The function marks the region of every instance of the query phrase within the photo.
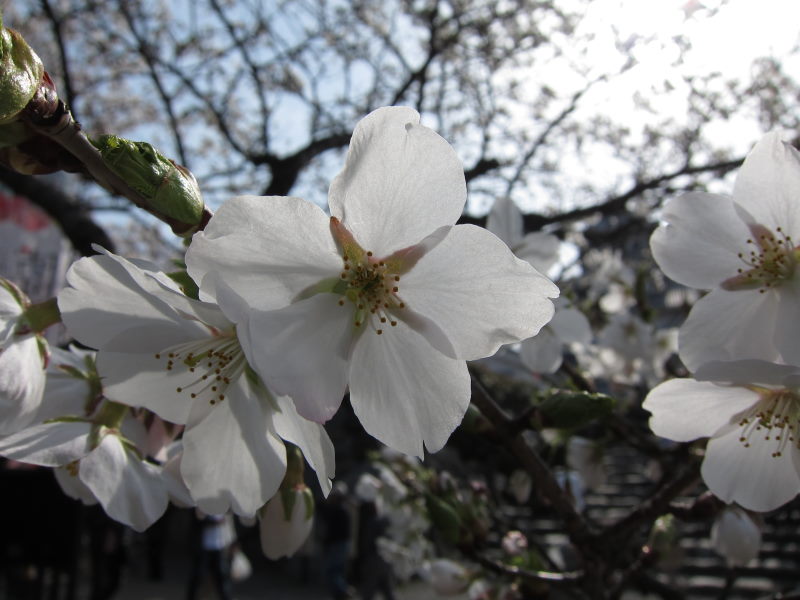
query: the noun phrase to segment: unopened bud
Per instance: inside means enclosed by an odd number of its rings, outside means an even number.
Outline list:
[[[41,60],[25,41],[19,33],[0,24],[0,124],[8,123],[16,118],[34,96],[43,77],[44,69]]]
[[[303,544],[310,534],[313,525],[314,505],[313,495],[308,487],[304,485],[300,485],[293,489],[282,489],[259,510],[261,547],[267,557],[274,560],[293,555]]]
[[[666,549],[672,546],[677,540],[677,531],[674,517],[671,515],[663,515],[657,518],[652,527],[648,540],[648,545],[652,547],[655,551]]]
[[[198,225],[203,215],[204,203],[197,183],[191,172],[167,158],[146,142],[135,142],[113,135],[103,135],[91,140],[93,144],[100,152],[106,164],[113,173],[122,179],[145,199],[152,209],[176,221],[190,225]]]
[[[725,558],[730,566],[744,566],[759,555],[762,538],[761,527],[749,513],[737,506],[733,505],[720,512],[711,528],[711,542],[714,549]]]
[[[461,518],[456,510],[451,504],[432,494],[426,495],[426,506],[431,521],[437,531],[441,534],[443,539],[450,544],[457,545],[460,539]]]

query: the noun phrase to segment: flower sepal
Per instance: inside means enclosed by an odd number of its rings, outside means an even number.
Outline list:
[[[24,309],[17,323],[15,330],[15,335],[25,335],[30,333],[41,334],[49,327],[61,322],[61,317],[56,298],[52,298],[40,303],[32,304],[25,298],[21,305]]]

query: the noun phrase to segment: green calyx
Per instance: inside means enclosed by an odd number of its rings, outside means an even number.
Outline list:
[[[41,60],[25,41],[19,33],[11,29],[3,27],[0,22],[0,81],[0,124],[5,124],[15,119],[33,97],[37,90],[44,74],[44,70]]]
[[[304,512],[305,520],[310,520],[314,514],[314,499],[310,489],[305,484],[301,484],[293,488],[281,489],[277,492],[280,494],[283,508],[283,513],[284,519],[288,522],[291,520],[295,504],[300,499],[304,504]]]
[[[107,166],[145,199],[151,208],[157,212],[182,223],[193,226],[199,224],[203,216],[204,204],[197,182],[191,172],[164,156],[151,145],[145,142],[135,142],[113,135],[104,135],[90,140],[99,151]]]
[[[120,404],[112,401],[105,401],[94,420],[96,424],[103,426],[109,429],[119,430],[123,419],[130,409],[127,405]]]
[[[26,333],[42,333],[49,327],[62,321],[56,298],[52,298],[43,302],[26,306],[21,317],[17,330],[17,334]]]

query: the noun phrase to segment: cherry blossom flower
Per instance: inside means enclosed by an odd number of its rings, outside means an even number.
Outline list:
[[[711,291],[695,304],[680,333],[680,356],[691,371],[706,361],[754,358],[776,361],[780,355],[786,363],[800,363],[800,321],[795,317],[800,295],[799,278],[794,276],[798,262],[797,242],[800,238],[800,153],[781,140],[778,133],[772,132],[760,140],[747,157],[738,174],[732,196],[703,193],[689,193],[674,199],[665,206],[661,224],[652,236],[650,244],[655,260],[668,277],[687,286]]]
[[[315,205],[294,197],[236,197],[224,203],[204,231],[195,235],[186,256],[189,272],[204,293],[228,311],[224,290],[230,288],[252,308],[249,335],[253,348],[253,367],[277,393],[291,395],[303,417],[325,423],[338,409],[348,385],[353,409],[367,431],[387,445],[413,456],[440,449],[462,419],[470,398],[470,381],[465,361],[490,356],[502,345],[532,336],[553,316],[552,298],[559,294],[555,285],[513,254],[497,237],[482,228],[454,224],[464,208],[466,189],[463,168],[451,146],[431,130],[419,124],[419,115],[411,109],[395,107],[375,110],[356,126],[344,169],[334,180],[329,191],[330,218]]]
[[[442,558],[430,561],[422,573],[423,577],[427,579],[436,593],[445,596],[454,596],[466,591],[470,584],[471,580],[471,574],[469,570],[459,563],[449,559]]]
[[[590,373],[597,377],[607,377],[619,382],[632,383],[646,382],[653,386],[664,378],[664,365],[669,357],[676,349],[676,338],[674,329],[657,329],[634,314],[624,312],[611,315],[606,325],[597,335],[597,347],[592,350],[582,352],[580,356],[582,364],[587,364]]]
[[[172,281],[152,265],[142,262],[134,264],[108,252],[103,255],[77,261],[66,275],[69,286],[62,290],[58,299],[64,322],[71,334],[84,344],[98,349],[97,364],[108,397],[127,405],[147,408],[169,422],[186,425],[182,440],[181,476],[198,506],[208,514],[222,514],[230,508],[240,515],[251,516],[276,493],[286,470],[285,440],[298,445],[317,474],[325,494],[330,488],[329,476],[333,470],[333,447],[321,426],[298,417],[290,398],[274,396],[248,366],[249,351],[245,315],[241,315],[238,325],[226,318],[215,304],[193,300],[185,296]]]
[[[501,547],[509,556],[518,556],[527,550],[528,546],[528,539],[523,533],[517,530],[511,530],[505,534],[501,541]]]
[[[57,479],[67,495],[89,504],[99,502],[110,517],[139,531],[144,530],[164,513],[168,503],[167,489],[157,466],[145,460],[141,451],[146,437],[143,425],[128,414],[128,408],[111,402],[103,402],[97,395],[99,383],[91,355],[80,350],[66,351],[54,349],[42,405],[33,424],[0,440],[0,455],[32,464],[56,468]]]
[[[26,319],[26,310],[30,304],[28,298],[12,283],[0,277],[0,435],[12,433],[30,424],[40,404],[45,383],[45,371],[48,353],[48,347],[44,338],[32,329]]]
[[[701,470],[702,477],[711,492],[725,502],[735,502],[747,509],[760,512],[772,510],[791,500],[800,490],[800,396],[796,391],[800,382],[800,368],[753,359],[737,361],[708,363],[696,370],[695,379],[675,379],[662,383],[650,392],[642,406],[651,413],[650,428],[658,435],[681,443],[709,437]]]

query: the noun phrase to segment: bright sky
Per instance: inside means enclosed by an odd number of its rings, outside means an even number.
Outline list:
[[[795,0],[594,0],[585,23],[586,27],[606,38],[605,43],[598,43],[595,50],[598,65],[609,64],[617,60],[610,28],[618,29],[621,39],[652,39],[654,43],[639,48],[634,54],[638,64],[623,76],[632,90],[659,85],[678,56],[678,49],[671,39],[678,34],[689,38],[692,47],[686,54],[682,71],[700,74],[718,72],[725,78],[748,79],[753,58],[764,56],[782,57],[784,64],[788,66],[786,57],[798,42],[800,15],[800,2]],[[607,98],[609,111],[623,117],[628,107],[619,101],[619,88],[615,88],[615,97]],[[731,135],[730,143],[757,135],[756,129],[744,134],[740,130]],[[671,106],[666,102],[658,107],[660,113],[669,114]],[[786,68],[789,73],[797,70]]]
[[[787,58],[800,39],[800,0],[592,0],[575,34],[576,44],[561,44],[568,50],[565,55],[533,66],[527,79],[529,97],[536,98],[544,81],[555,89],[562,100],[553,110],[553,117],[563,108],[571,93],[584,88],[588,79],[617,72],[628,59],[635,63],[622,74],[595,85],[581,100],[580,107],[571,117],[573,121],[587,123],[599,115],[629,128],[628,141],[646,147],[648,143],[643,134],[645,126],[653,127],[670,119],[685,124],[689,94],[683,76],[703,76],[719,73],[719,80],[703,83],[708,89],[723,88],[725,80],[750,81],[753,59],[770,56],[779,58],[788,74],[800,72],[800,58]],[[611,147],[594,146],[583,146],[580,153],[566,148],[559,157],[559,177],[565,181],[563,196],[557,200],[547,188],[516,188],[512,196],[524,211],[558,208],[564,210],[596,201],[595,192],[569,187],[576,174],[594,190],[628,185],[630,178],[629,158],[618,156]],[[745,154],[761,134],[757,120],[745,109],[731,118],[711,124],[704,131],[715,147],[727,148],[734,154]],[[478,213],[487,210],[492,198],[479,198],[471,208]],[[527,111],[525,103],[510,108],[525,123]],[[678,35],[689,42],[680,64],[681,48],[675,41]],[[652,111],[643,110],[636,102],[637,96],[646,99]]]

